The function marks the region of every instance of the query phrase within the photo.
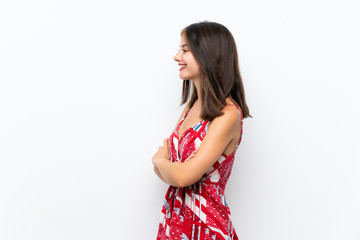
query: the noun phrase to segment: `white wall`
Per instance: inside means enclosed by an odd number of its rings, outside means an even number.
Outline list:
[[[178,48],[181,29],[191,23],[203,20],[217,21],[228,27],[236,39],[248,102],[253,118],[244,120],[244,135],[227,189],[227,197],[238,234],[241,240],[351,240],[360,239],[360,214],[359,93],[360,35],[358,30],[359,16],[356,1],[286,0],[216,1],[83,1],[38,0],[34,1],[1,1],[0,6],[0,240],[51,239],[77,240],[108,239],[155,239],[161,207],[167,186],[156,178],[152,170],[151,158],[164,138],[169,136],[181,112],[180,101],[181,81],[178,77],[178,67],[172,59]]]

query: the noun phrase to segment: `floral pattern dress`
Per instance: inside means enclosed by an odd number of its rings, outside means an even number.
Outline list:
[[[234,152],[230,155],[222,154],[215,163],[203,176],[201,180],[190,186],[181,188],[173,186],[169,186],[162,209],[159,227],[157,236],[157,240],[215,240],[220,239],[233,240],[237,240],[238,238],[231,220],[230,210],[225,200],[224,191],[229,177],[231,173],[235,153],[241,141],[241,137]],[[188,110],[171,135],[169,141],[170,160],[173,162],[184,162],[194,150],[198,149],[208,130],[209,121],[205,120],[201,121],[185,131],[181,137],[179,137],[179,128],[189,112]],[[241,120],[241,136],[242,134],[243,123]],[[229,104],[236,106],[241,111],[235,104]]]

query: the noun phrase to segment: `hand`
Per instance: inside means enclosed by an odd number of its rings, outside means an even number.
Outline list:
[[[163,140],[163,146],[160,146],[158,149],[157,153],[153,156],[152,161],[153,165],[156,166],[161,160],[165,159],[169,160],[169,139],[167,138]]]
[[[198,149],[197,149],[193,151],[185,161],[187,161],[192,158],[195,157],[196,152],[197,154]]]

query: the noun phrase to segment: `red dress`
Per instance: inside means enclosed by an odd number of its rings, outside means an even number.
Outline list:
[[[231,155],[227,156],[223,153],[209,170],[203,175],[202,179],[190,186],[182,188],[178,187],[170,186],[166,194],[164,204],[162,208],[157,240],[215,240],[220,239],[233,240],[237,240],[238,238],[230,217],[230,210],[226,202],[224,194],[225,187],[231,172],[235,153],[241,141],[241,137],[235,150]],[[187,129],[179,139],[179,128],[189,112],[188,110],[170,137],[169,141],[170,159],[173,162],[184,162],[194,150],[198,149],[208,130],[209,121],[204,120]],[[243,122],[241,120],[241,136]],[[241,111],[235,104],[229,104],[236,106]]]

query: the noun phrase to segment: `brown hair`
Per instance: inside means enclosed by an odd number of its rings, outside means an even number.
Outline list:
[[[224,26],[218,23],[208,21],[191,24],[181,31],[181,35],[185,35],[188,45],[199,65],[202,73],[201,82],[200,82],[202,101],[203,104],[201,118],[205,120],[211,120],[224,114],[220,111],[226,106],[225,98],[230,97],[238,104],[242,111],[243,118],[252,117],[249,112],[245,99],[245,94],[238,64],[238,57],[236,45],[233,37],[229,30]],[[194,83],[190,87],[190,80],[184,80],[183,84],[181,105],[187,102],[189,98],[191,89],[192,91],[189,103],[191,108],[198,98]]]

